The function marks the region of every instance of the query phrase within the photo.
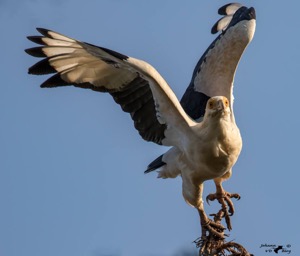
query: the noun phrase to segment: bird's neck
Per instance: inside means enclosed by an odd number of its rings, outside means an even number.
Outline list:
[[[222,125],[223,122],[233,122],[234,120],[234,118],[232,114],[230,113],[210,113],[212,114],[205,115],[203,119],[203,123],[206,125]]]
[[[217,115],[208,115],[204,117],[202,124],[202,128],[207,130],[207,133],[215,134],[217,130],[218,135],[219,134],[225,134],[229,128],[233,126],[231,125],[235,125],[235,123],[233,115],[230,113],[222,115],[219,114]]]

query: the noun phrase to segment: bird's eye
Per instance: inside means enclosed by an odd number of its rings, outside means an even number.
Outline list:
[[[228,100],[225,100],[225,106],[228,107],[229,105],[229,104]]]
[[[213,102],[209,102],[209,108],[213,108]]]

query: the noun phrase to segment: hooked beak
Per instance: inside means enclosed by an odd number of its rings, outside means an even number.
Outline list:
[[[223,101],[222,102],[221,100],[217,102],[217,109],[216,107],[217,111],[223,111],[225,108]]]

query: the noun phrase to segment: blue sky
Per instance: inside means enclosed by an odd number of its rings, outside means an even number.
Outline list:
[[[83,256],[181,256],[183,251],[195,251],[192,241],[200,235],[198,213],[184,202],[181,193],[181,180],[159,180],[154,173],[143,175],[146,165],[167,149],[144,141],[138,135],[128,114],[123,113],[108,95],[71,87],[52,89],[39,89],[46,77],[28,76],[27,70],[36,60],[24,53],[24,49],[34,46],[24,37],[37,34],[35,27],[49,28],[80,40],[103,46],[149,62],[163,75],[178,96],[182,95],[190,80],[194,66],[206,48],[216,36],[210,34],[211,27],[219,17],[216,10],[228,1],[164,1],[112,0],[84,1],[0,0],[1,57],[0,130],[0,203],[0,256]],[[255,6],[257,13],[257,29],[254,39],[241,60],[235,80],[235,116],[243,136],[244,145],[242,153],[233,171],[233,176],[224,186],[228,191],[241,193],[242,199],[235,203],[236,213],[232,218],[233,229],[229,238],[242,244],[254,255],[271,255],[259,247],[264,243],[284,245],[291,244],[292,255],[300,255],[298,214],[299,210],[299,131],[300,127],[299,108],[299,71],[300,45],[298,12],[300,7],[299,1],[291,0],[288,4],[270,0],[258,1],[242,1],[246,6]],[[213,182],[206,182],[204,196],[214,190]],[[214,212],[218,205],[214,203],[206,208],[208,213]]]

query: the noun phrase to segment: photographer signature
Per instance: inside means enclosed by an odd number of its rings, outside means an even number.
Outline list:
[[[266,244],[261,244],[260,247],[261,248],[265,249],[265,252],[269,253],[274,252],[277,254],[280,253],[278,252],[290,254],[291,252],[291,245],[289,244],[285,245],[287,246],[281,245],[272,244],[268,244],[264,243]]]

